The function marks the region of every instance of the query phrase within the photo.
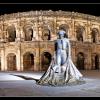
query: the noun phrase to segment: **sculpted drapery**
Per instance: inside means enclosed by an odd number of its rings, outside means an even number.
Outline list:
[[[63,30],[59,30],[58,34],[59,36],[59,38],[55,41],[56,47],[56,49],[52,58],[50,65],[48,69],[43,75],[37,83],[41,85],[50,85],[57,86],[68,85],[81,83],[83,81],[82,79],[83,75],[81,74],[73,63],[71,57],[71,48],[69,39],[66,37],[65,36],[66,32]]]

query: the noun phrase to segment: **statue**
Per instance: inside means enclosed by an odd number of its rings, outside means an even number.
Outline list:
[[[41,80],[37,81],[37,84],[44,85],[48,85],[59,86],[68,85],[82,83],[84,82],[83,77],[82,79],[83,76],[78,70],[73,63],[71,57],[71,51],[70,42],[68,38],[69,37],[64,37],[66,36],[66,32],[64,30],[60,29],[58,33],[59,37],[55,42],[56,46],[56,51],[55,49],[54,56],[52,58],[50,65],[48,69],[43,75],[40,79]]]

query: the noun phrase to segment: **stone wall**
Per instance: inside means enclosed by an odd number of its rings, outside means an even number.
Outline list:
[[[63,28],[66,32],[71,42],[71,45],[72,59],[75,65],[77,66],[77,62],[78,56],[84,60],[84,68],[85,70],[98,69],[100,68],[100,17],[93,16],[91,15],[74,12],[57,11],[53,11],[49,10],[50,11],[34,11],[9,14],[7,14],[0,16],[0,70],[2,71],[11,70],[9,69],[14,70],[13,67],[14,66],[10,67],[11,59],[15,59],[15,63],[16,71],[24,71],[24,62],[28,64],[33,63],[27,59],[33,59],[31,56],[34,57],[34,63],[31,67],[34,66],[32,67],[34,68],[29,70],[36,71],[41,71],[43,68],[42,59],[43,53],[47,52],[52,58],[55,49],[54,42],[55,39],[57,39],[57,33],[59,29],[59,28],[63,27]],[[27,58],[28,56],[27,55],[31,57]]]

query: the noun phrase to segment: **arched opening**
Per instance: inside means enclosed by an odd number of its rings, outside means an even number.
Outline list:
[[[23,57],[23,63],[24,71],[33,71],[34,69],[34,55],[32,53],[28,52],[24,54]]]
[[[7,28],[8,36],[8,42],[14,42],[16,38],[16,30],[14,26],[10,26]]]
[[[25,26],[23,30],[25,34],[25,41],[32,41],[33,35],[33,30],[30,26],[26,26],[26,28]]]
[[[42,70],[45,71],[47,70],[49,66],[51,61],[51,57],[52,57],[50,53],[46,52],[44,52],[41,57],[41,62]]]
[[[44,29],[42,37],[43,37],[43,40],[51,40],[51,36],[50,31],[49,29]]]
[[[76,26],[76,37],[78,41],[82,41],[83,43],[83,34],[85,30],[86,29],[82,26],[78,26],[77,28]]]
[[[17,70],[16,67],[16,55],[12,53],[11,53],[7,55],[7,67],[8,71],[13,71]]]
[[[97,36],[99,32],[98,29],[94,28],[93,27],[91,34],[91,38],[93,43],[96,43],[97,41]]]
[[[79,54],[78,52],[77,59],[77,68],[80,70],[84,70],[84,66],[85,68],[84,63],[84,55],[81,51]]]
[[[95,68],[96,70],[99,69],[99,56],[97,54],[95,57]]]

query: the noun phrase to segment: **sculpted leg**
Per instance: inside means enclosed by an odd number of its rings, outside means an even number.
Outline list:
[[[58,53],[57,56],[57,63],[59,75],[61,72],[61,54]]]
[[[61,57],[61,65],[62,65],[66,62],[67,56],[66,51],[63,51]]]

